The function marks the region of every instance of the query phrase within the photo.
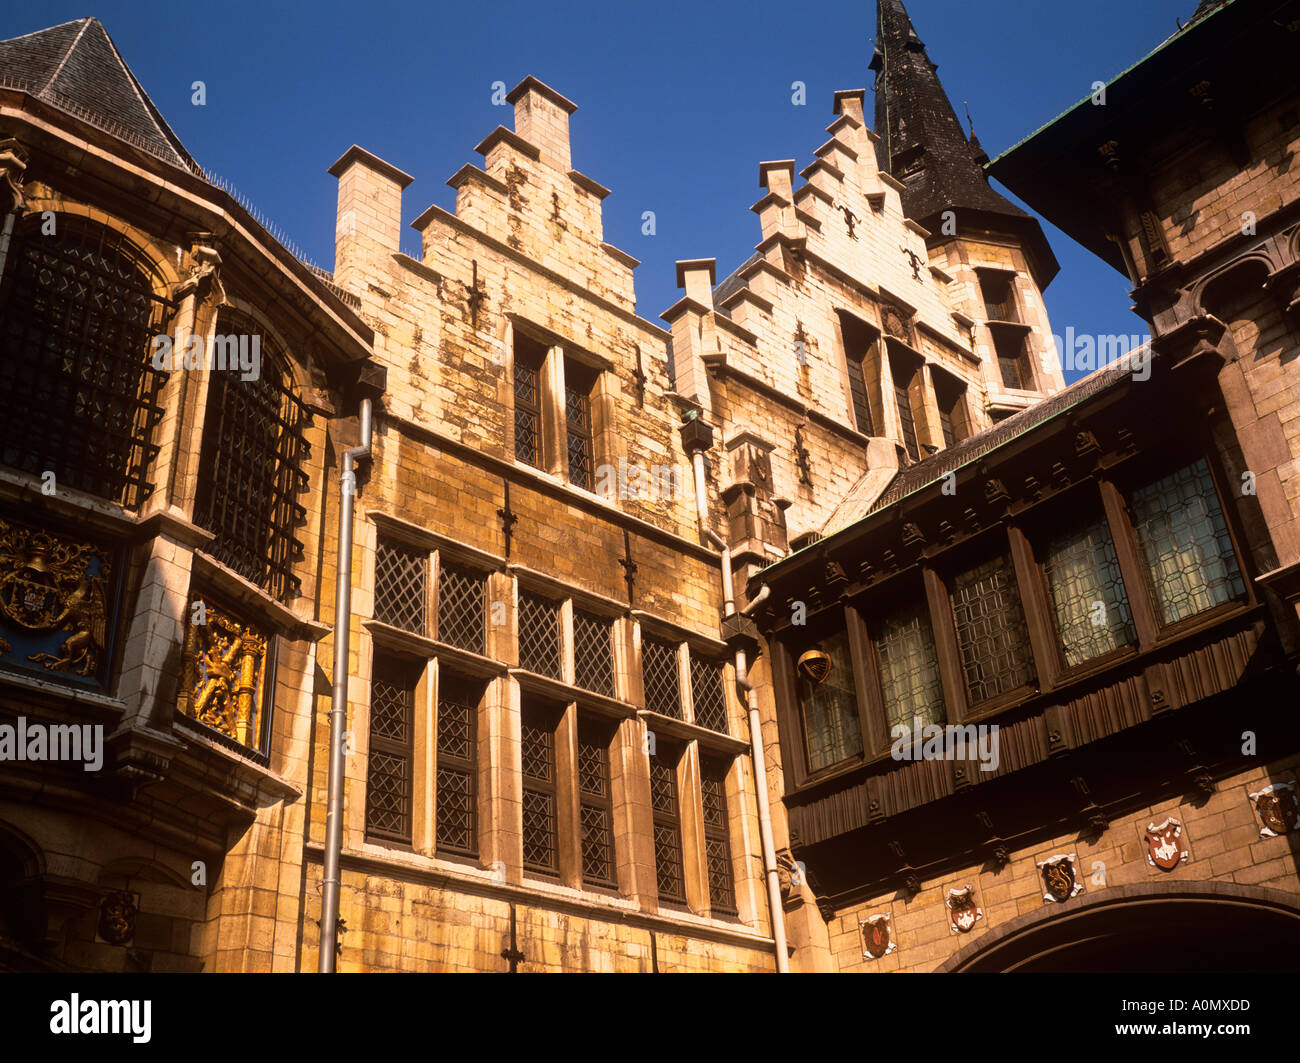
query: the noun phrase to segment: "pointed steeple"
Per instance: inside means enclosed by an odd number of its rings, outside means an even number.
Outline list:
[[[875,132],[882,138],[879,147],[881,166],[907,187],[901,196],[904,213],[933,233],[941,232],[944,211],[955,212],[959,232],[974,225],[985,231],[1006,230],[1022,237],[1037,263],[1040,286],[1045,286],[1058,267],[1036,220],[989,187],[982,165],[988,160],[977,138],[968,138],[937,75],[937,66],[930,58],[902,0],[877,0],[877,36],[870,67],[875,73]]]
[[[89,120],[167,162],[193,172],[196,168],[193,160],[133,74],[97,18],[88,17],[0,42],[0,68],[9,87],[15,87],[53,106]]]

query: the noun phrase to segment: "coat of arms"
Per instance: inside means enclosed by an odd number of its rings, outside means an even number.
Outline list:
[[[954,932],[969,933],[979,919],[983,917],[982,909],[977,905],[972,887],[968,885],[961,889],[952,888],[946,891],[945,902],[949,912],[950,926]]]
[[[101,903],[97,931],[103,941],[115,945],[125,944],[131,940],[134,934],[137,910],[133,895],[125,892],[113,892],[104,897]]]
[[[1170,817],[1159,824],[1149,824],[1144,835],[1149,864],[1165,872],[1171,871],[1178,866],[1180,862],[1191,855],[1185,847],[1184,827],[1176,818]]]
[[[1260,837],[1276,837],[1292,833],[1300,824],[1300,801],[1297,797],[1296,784],[1291,781],[1273,784],[1249,795],[1251,801],[1261,821]]]
[[[1075,869],[1075,854],[1064,854],[1051,857],[1037,863],[1041,873],[1045,890],[1044,901],[1059,903],[1069,899],[1084,890],[1083,884],[1078,880]]]
[[[892,937],[891,916],[887,913],[867,917],[859,922],[863,937],[864,956],[873,959],[879,959],[895,951],[897,946]]]

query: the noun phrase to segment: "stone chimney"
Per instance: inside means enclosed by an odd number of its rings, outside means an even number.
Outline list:
[[[385,272],[387,255],[400,249],[402,192],[414,180],[411,176],[354,144],[327,171],[339,181],[336,228],[335,281],[345,287],[350,287],[348,274],[359,271],[364,275],[382,259]]]
[[[505,97],[515,107],[514,132],[540,151],[542,161],[566,173],[572,169],[569,130],[569,116],[578,108],[575,104],[534,77],[528,76]]]

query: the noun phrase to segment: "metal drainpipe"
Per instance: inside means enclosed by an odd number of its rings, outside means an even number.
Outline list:
[[[789,973],[789,961],[783,909],[772,829],[759,715],[752,684],[747,677],[747,659],[744,649],[737,649],[735,656],[737,684],[746,691],[752,763],[754,770],[758,817],[777,969],[778,973]],[[707,499],[702,450],[692,452],[697,515],[701,537],[719,548],[726,615],[730,616],[736,611],[729,544],[707,526]],[[740,614],[745,615],[770,594],[770,588],[765,584],[755,598]]]
[[[359,411],[360,445],[343,451],[340,478],[340,515],[339,519],[334,637],[334,663],[330,720],[330,749],[326,830],[323,871],[319,973],[335,973],[341,878],[340,868],[343,832],[346,718],[350,646],[352,547],[356,482],[355,461],[370,455],[372,407],[371,398],[362,398]]]

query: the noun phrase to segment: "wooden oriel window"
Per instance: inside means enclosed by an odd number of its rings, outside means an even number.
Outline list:
[[[520,461],[538,468],[542,467],[542,391],[541,374],[547,351],[546,346],[516,330],[514,334],[513,369],[515,457]]]
[[[438,850],[468,856],[477,856],[477,811],[476,807],[477,747],[477,708],[481,693],[480,685],[442,670],[438,682],[436,811],[436,845]]]
[[[591,397],[596,377],[595,371],[566,358],[564,367],[565,377],[565,425],[569,479],[572,484],[591,491],[594,480],[594,458]]]
[[[683,904],[686,900],[677,776],[677,765],[681,754],[680,750],[660,742],[649,761],[653,823],[653,836],[659,900]]]
[[[521,710],[521,742],[523,837],[523,865],[526,870],[549,876],[559,875],[558,796],[556,774],[556,713],[547,706],[525,703]]]
[[[839,631],[808,646],[800,656],[797,666],[797,695],[802,718],[805,747],[809,771],[813,773],[863,753],[863,745],[852,661],[846,631]]]
[[[1129,505],[1161,624],[1170,625],[1245,595],[1246,589],[1207,460],[1201,459],[1135,489],[1129,496]]]
[[[577,784],[579,801],[581,864],[583,883],[611,887],[616,886],[616,868],[610,764],[610,734],[607,726],[594,720],[580,720],[578,731],[578,775]]]
[[[904,726],[911,732],[917,719],[924,723],[943,723],[946,715],[937,653],[928,609],[923,595],[918,594],[917,598],[892,611],[880,621],[874,641],[888,728]]]
[[[1001,553],[953,577],[949,589],[950,599],[970,704],[977,704],[1032,683],[1036,676],[1027,626],[1010,556]]]
[[[728,821],[728,810],[725,784],[728,762],[715,758],[701,758],[701,789],[707,881],[711,912],[715,915],[722,914],[735,915],[736,907]]]
[[[376,653],[373,662],[369,724],[369,746],[366,795],[366,834],[368,838],[410,845],[412,838],[414,779],[414,715],[415,695],[421,671],[420,666]]]
[[[1099,512],[1080,520],[1078,514],[1070,514],[1070,526],[1061,530],[1049,540],[1044,551],[1043,567],[1066,668],[1071,668],[1136,642],[1136,633],[1115,547],[1108,524]]]

